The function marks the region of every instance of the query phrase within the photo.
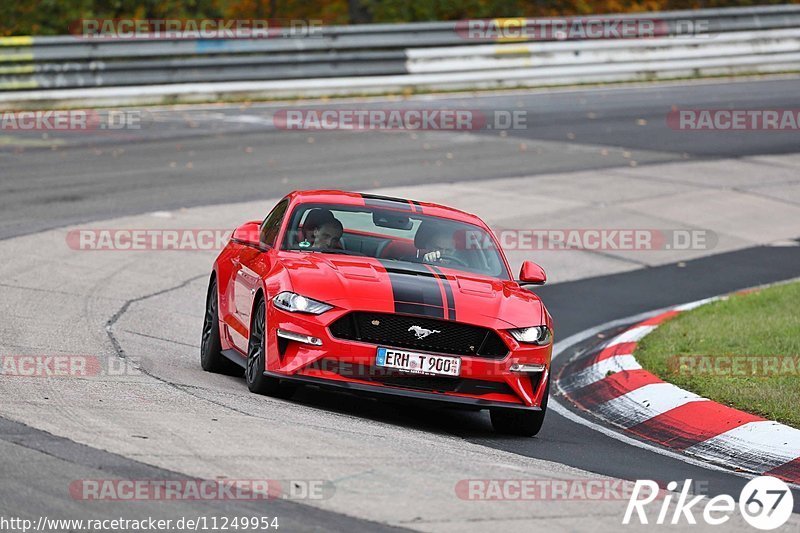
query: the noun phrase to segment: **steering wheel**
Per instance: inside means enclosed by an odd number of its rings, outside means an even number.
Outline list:
[[[447,262],[456,264],[464,267],[469,268],[470,265],[462,259],[458,257],[449,255],[440,255],[439,262],[443,260]]]

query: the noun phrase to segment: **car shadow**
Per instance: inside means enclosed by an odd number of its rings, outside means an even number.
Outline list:
[[[440,434],[465,438],[478,437],[486,437],[496,435],[493,431],[489,418],[488,411],[475,411],[439,406],[432,402],[416,401],[402,399],[378,399],[349,393],[323,389],[311,386],[302,386],[290,401],[300,404],[342,414],[345,414],[402,427]]]

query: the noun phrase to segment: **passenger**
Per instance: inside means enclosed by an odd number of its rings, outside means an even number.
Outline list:
[[[309,211],[303,224],[303,239],[308,242],[313,242],[314,239],[313,235],[315,230],[319,228],[323,223],[335,220],[335,218],[331,211],[325,208],[314,208]]]
[[[312,249],[342,249],[340,241],[343,234],[343,224],[338,220],[334,218],[324,222],[313,230],[310,241]]]

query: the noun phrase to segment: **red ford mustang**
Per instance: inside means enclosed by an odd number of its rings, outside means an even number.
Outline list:
[[[252,392],[287,398],[301,385],[332,387],[363,394],[435,401],[469,409],[489,409],[494,429],[505,434],[535,435],[542,426],[547,404],[552,343],[552,319],[539,298],[521,285],[545,283],[545,272],[533,262],[523,263],[519,282],[510,277],[508,263],[490,229],[475,215],[435,204],[338,191],[293,192],[280,201],[264,220],[241,225],[215,261],[209,285],[201,348],[202,368],[217,373],[243,367],[247,385]]]

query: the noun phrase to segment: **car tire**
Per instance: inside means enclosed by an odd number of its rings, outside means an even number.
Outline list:
[[[531,437],[536,435],[540,432],[545,418],[549,394],[549,388],[550,384],[548,379],[540,411],[536,411],[517,409],[508,409],[500,408],[490,409],[490,416],[493,429],[498,433],[512,435]]]
[[[201,341],[200,355],[201,365],[204,371],[232,375],[242,375],[242,368],[225,357],[222,353],[219,321],[218,304],[217,283],[216,278],[212,278],[208,290]]]
[[[289,399],[297,389],[296,385],[284,382],[277,378],[264,375],[266,356],[266,306],[263,298],[259,298],[255,305],[248,344],[247,362],[245,372],[245,377],[249,390],[254,393],[284,399]]]

